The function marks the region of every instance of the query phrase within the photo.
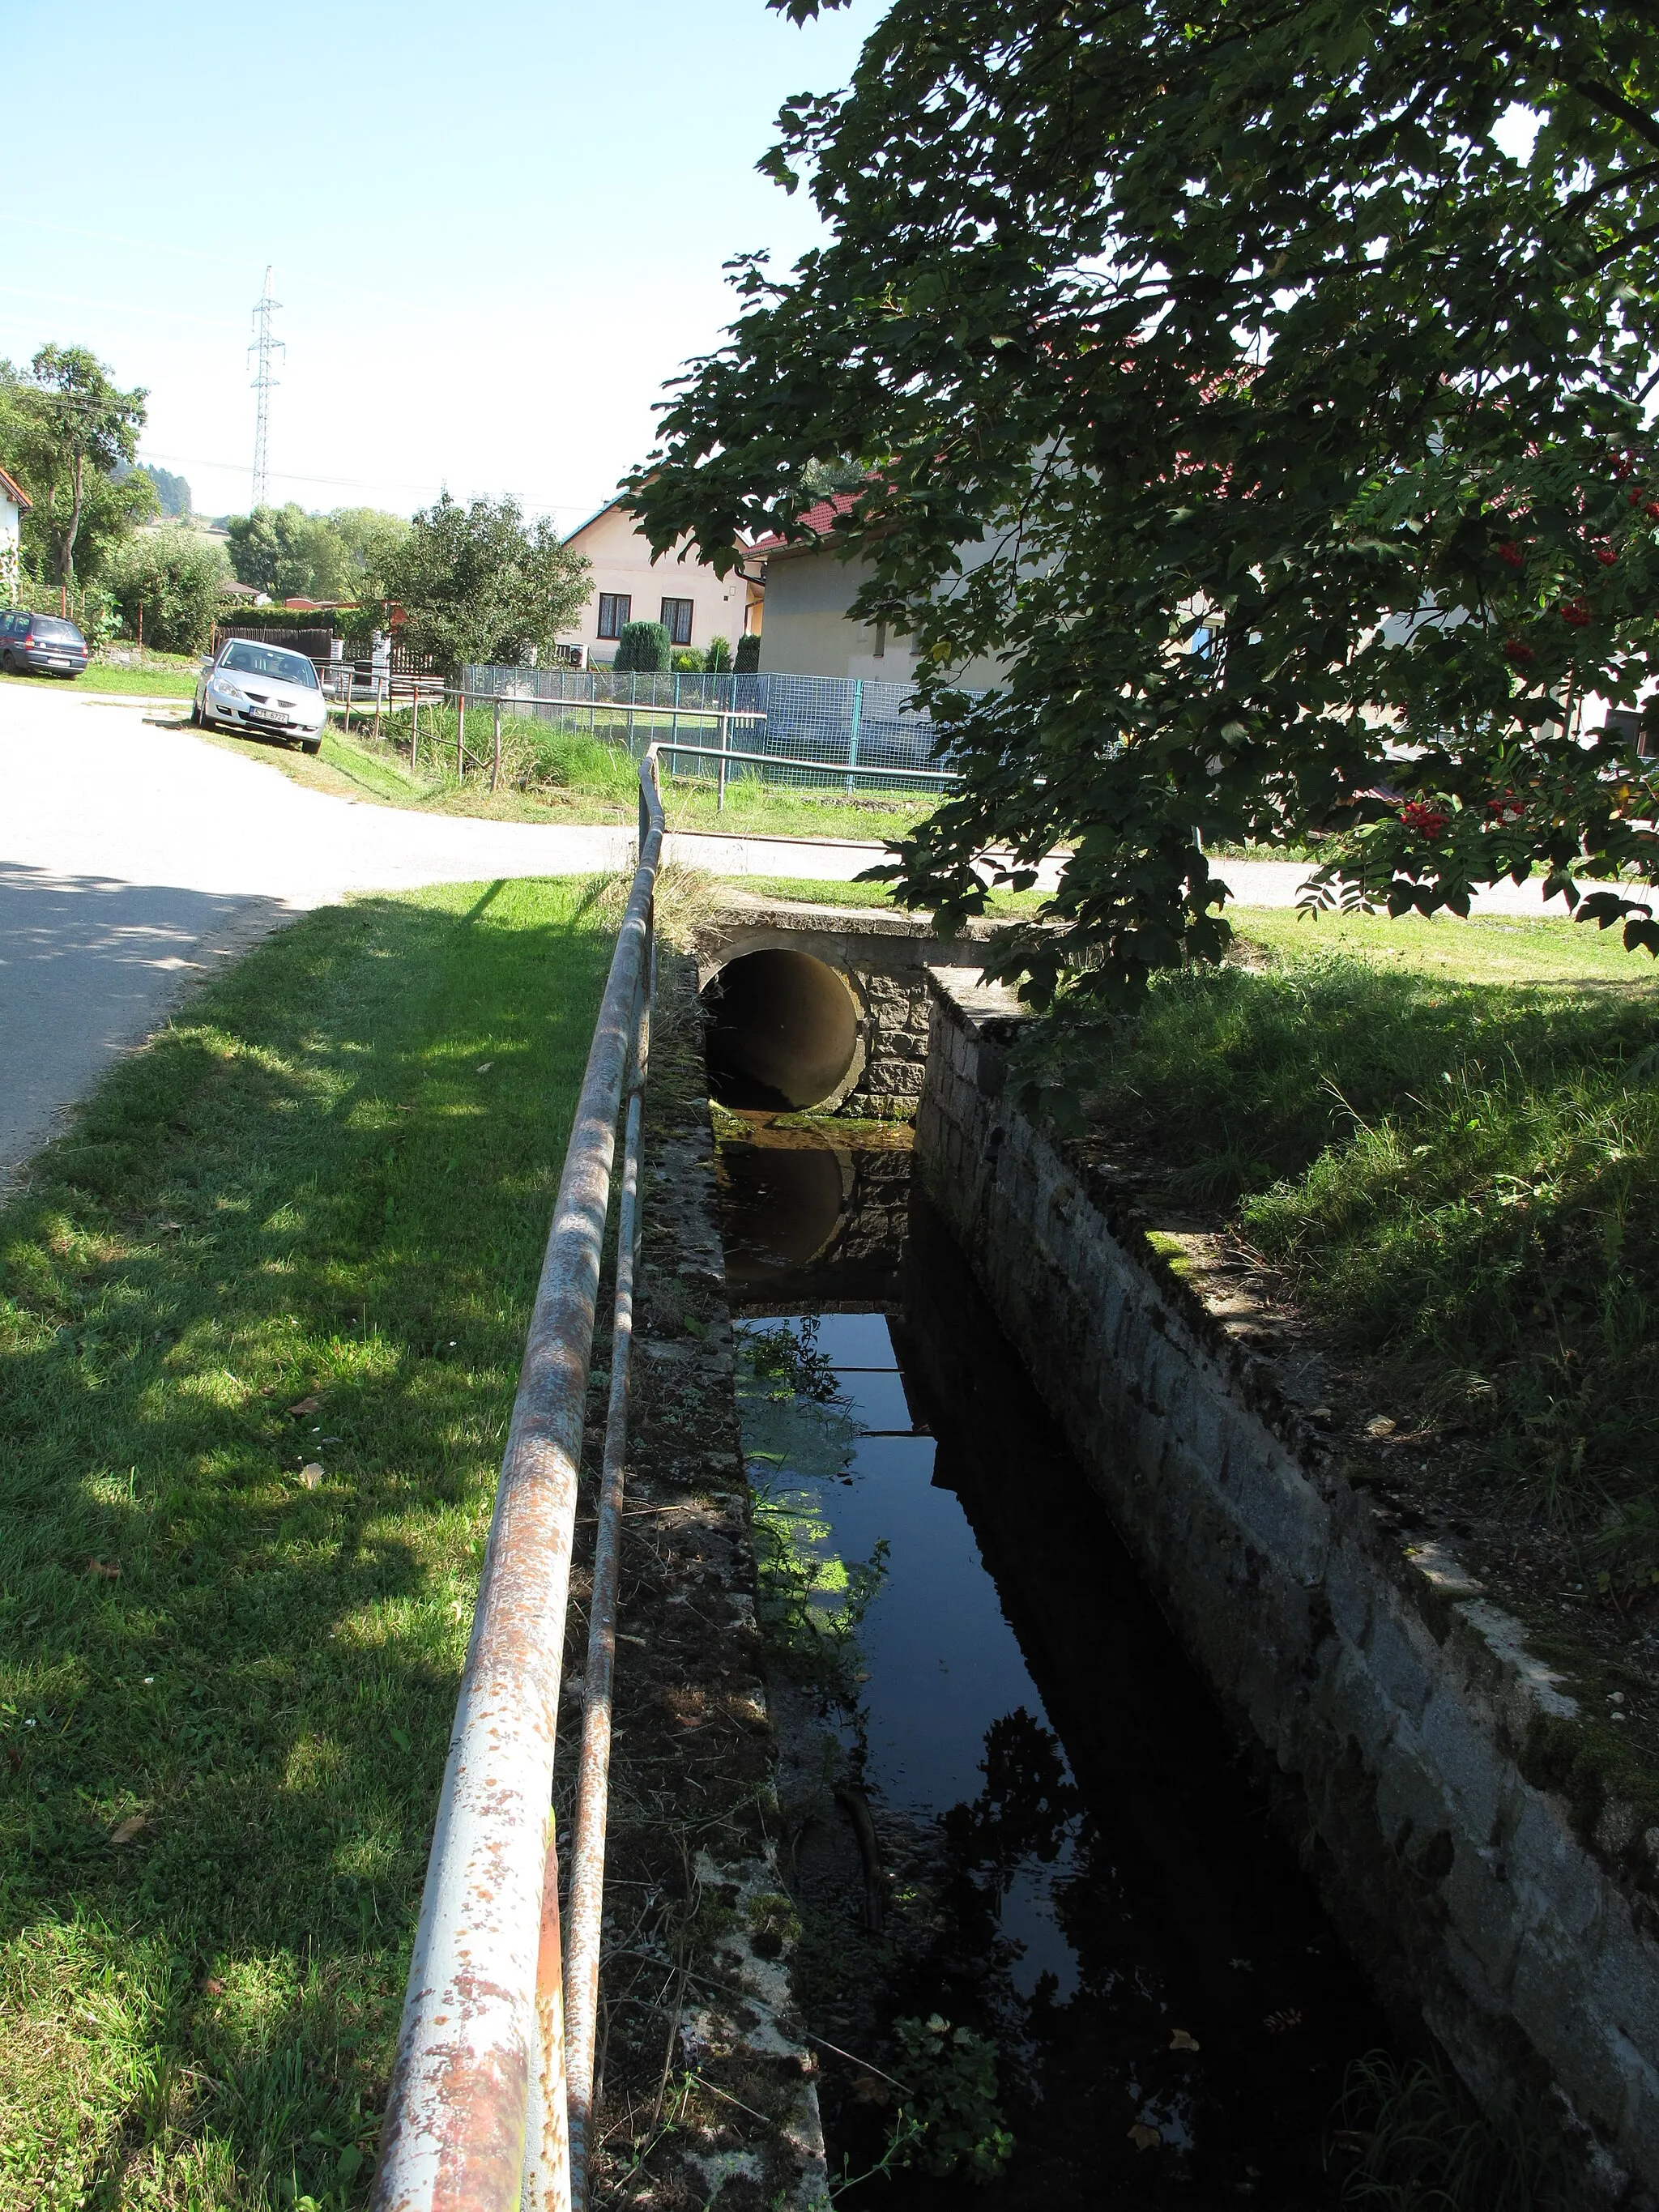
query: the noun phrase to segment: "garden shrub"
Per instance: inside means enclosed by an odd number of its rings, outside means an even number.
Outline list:
[[[613,666],[618,672],[659,672],[670,670],[672,652],[669,631],[660,622],[636,621],[623,625]]]
[[[141,606],[144,642],[160,651],[187,653],[205,649],[212,632],[221,583],[227,573],[222,554],[181,525],[136,533],[113,555],[103,580],[114,602],[124,633],[130,637],[137,636]]]

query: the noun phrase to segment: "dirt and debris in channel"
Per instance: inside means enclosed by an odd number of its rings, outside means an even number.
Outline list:
[[[777,1870],[772,1740],[762,1672],[746,1488],[738,1436],[695,969],[662,936],[657,1003],[642,1151],[645,1197],[621,1583],[592,2175],[595,2204],[675,2212],[766,2212],[826,2202],[813,2062],[795,2015],[786,1963],[795,1918]],[[580,1720],[597,1471],[602,1440],[609,1316],[602,1311],[596,1344],[563,1696],[559,1832],[568,1834]]]

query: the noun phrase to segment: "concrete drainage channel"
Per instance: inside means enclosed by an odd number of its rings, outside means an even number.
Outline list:
[[[1311,2002],[1261,1991],[1257,2039],[1316,2023],[1321,2060],[1390,2045],[1403,2063],[1441,2052],[1486,2112],[1572,2174],[1550,2202],[1650,2206],[1659,2181],[1659,1955],[1648,1852],[1606,1808],[1595,1833],[1524,1770],[1537,1725],[1571,1721],[1572,1699],[1454,1559],[1370,1513],[1240,1320],[1237,1285],[1182,1267],[1006,1101],[1003,1077],[1018,1009],[975,984],[959,948],[851,915],[743,906],[711,926],[698,956],[712,1019],[711,1080],[737,1110],[722,1143],[730,1291],[738,1315],[739,1383],[756,1338],[786,1331],[850,1411],[849,1462],[799,1491],[845,1571],[886,1533],[898,1560],[908,1510],[895,1485],[886,1528],[870,1453],[921,1448],[879,1438],[861,1368],[897,1378],[912,1431],[973,1475],[932,1478],[956,1491],[1035,1692],[1015,1704],[1057,1749],[1053,1785],[1099,1828],[1099,1777],[1141,1798],[1155,1830],[1164,1774],[1100,1739],[1099,1703],[1146,1701],[1149,1675],[1193,1669],[1281,1836],[1294,1837],[1346,1962]],[[935,1564],[903,1598],[896,1565],[869,1604],[861,1704],[803,1716],[797,1687],[774,1692],[810,1748],[788,1744],[785,1778],[834,1761],[864,1790],[893,1882],[937,1907],[962,1887],[928,1852],[1001,1817],[1008,1730],[929,1797],[889,1756],[905,1732],[903,1676],[956,1663],[917,1629],[949,1575],[947,1538],[923,1543]],[[900,2075],[903,2042],[874,2040],[911,2006],[999,2027],[1015,2106],[1033,2094],[1032,2048],[1054,2057],[1053,2020],[1008,2030],[1019,2006],[929,1979],[889,1923],[867,1997],[815,1989],[814,1857],[841,1856],[846,1911],[866,1856],[847,1805],[818,1802],[798,1847],[808,2028]],[[1340,2160],[1317,2182],[1231,2135],[1194,2053],[1186,2106],[1157,2081],[1151,2047],[1089,2076],[1095,2103],[1118,2106],[1076,2170],[1106,2173],[1126,2139],[1137,2148],[1132,2201],[1164,2202],[1146,2160],[1220,2190],[1285,2204],[1337,2202]],[[790,948],[837,974],[860,1011],[861,1059],[826,1121],[783,1113],[809,1088],[772,1079],[731,1032],[740,1012],[765,1025],[769,1002],[721,989],[719,976],[755,950]],[[1034,1435],[1055,1422],[1037,1457],[1057,1519],[1089,1497],[1110,1515],[1096,1560],[1120,1539],[1180,1650],[1123,1666],[1107,1625],[1056,1597],[1082,1539],[1032,1588],[1029,1553]],[[915,1179],[928,1201],[884,1279],[863,1207],[871,1166],[847,1117],[899,1112],[917,1102]],[[1055,2114],[1075,2110],[1076,2079],[1033,2126],[1049,2166],[1022,2149],[986,2200],[1089,2202],[1059,2169]],[[823,2058],[830,2148],[879,2155],[867,2075],[844,2084]],[[1188,1871],[1188,1900],[1214,1893],[1232,1842],[1209,1860],[1175,1824],[1159,1856]],[[1017,1869],[980,1945],[990,1978],[1026,1872]],[[914,2178],[868,2184],[849,2201],[935,2202]],[[1056,1844],[1057,1896],[1079,1911],[1073,1839]],[[1214,1990],[1200,2005],[1215,2049],[1238,2016]],[[1200,1773],[1196,1741],[1171,1722],[1156,1735]],[[887,1347],[846,1333],[859,1310],[883,1316]],[[988,1351],[1005,1329],[1018,1355],[1006,1386]],[[961,1434],[961,1409],[1003,1446],[988,1474],[981,1437]],[[1215,1926],[1231,1956],[1254,1959],[1267,1945]],[[1023,1369],[1044,1401],[1009,1423]],[[928,1039],[917,1053],[916,988],[930,1005]],[[844,1959],[861,1939],[848,1922],[830,1948]],[[1277,2104],[1291,2140],[1295,2098]],[[1200,2045],[1203,2028],[1163,2014]],[[896,1219],[889,1175],[880,1218]]]
[[[1332,2112],[1347,2061],[1379,2049],[1409,2059],[1437,2042],[1489,2112],[1525,2108],[1573,2145],[1575,2203],[1651,2206],[1659,2174],[1659,1958],[1641,1874],[1613,1832],[1597,1843],[1521,1772],[1531,1719],[1570,1702],[1457,1568],[1371,1526],[1264,1361],[1231,1336],[1219,1285],[1212,1302],[1005,1101],[1009,1010],[974,987],[972,945],[940,945],[902,918],[735,902],[663,958],[646,1118],[635,1385],[621,1559],[615,1750],[591,2202],[623,2206],[823,2207],[830,2168],[852,2161],[848,2204],[1025,2206],[1218,2202],[1334,2208],[1347,2179]],[[573,1622],[554,1790],[559,1833],[568,1828],[586,1621]],[[571,1586],[579,1613],[591,1594],[591,1540],[579,1511]],[[596,1482],[604,1376],[589,1395],[586,1480]],[[495,2201],[389,2191],[380,2203]]]

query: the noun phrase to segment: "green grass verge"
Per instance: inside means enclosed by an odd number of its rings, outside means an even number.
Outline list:
[[[466,773],[456,773],[456,716],[447,708],[421,711],[417,763],[410,765],[410,714],[406,708],[374,721],[355,713],[349,738],[343,737],[337,715],[322,755],[369,787],[363,764],[373,761],[397,781],[394,802],[446,811],[537,820],[632,821],[635,817],[637,769],[624,744],[625,717],[603,718],[596,730],[560,726],[526,716],[503,716],[501,771],[497,791],[489,791],[493,732],[489,714],[475,707],[466,720]],[[664,774],[665,807],[670,829],[726,831],[729,834],[881,841],[901,835],[928,811],[933,801],[881,793],[865,799],[841,792],[768,784],[732,775],[724,810],[708,779]],[[350,746],[349,759],[330,746]]]
[[[489,743],[489,723],[475,710],[468,722],[469,764],[465,778],[454,773],[454,716],[422,711],[418,764],[410,768],[409,712],[401,709],[379,726],[354,711],[349,735],[336,714],[324,735],[320,755],[313,758],[284,744],[209,732],[203,734],[310,787],[419,811],[541,823],[635,823],[637,806],[636,766],[619,744],[525,720],[504,722],[504,772],[496,792],[489,790],[489,764],[473,757],[473,747]],[[720,830],[733,835],[878,841],[900,834],[927,811],[923,804],[874,805],[778,787],[732,784],[725,812],[718,811],[714,791],[689,779],[665,779],[665,814],[671,830]]]
[[[174,699],[191,696],[199,665],[196,659],[147,655],[144,667],[113,665],[94,658],[82,675],[70,683],[49,678],[7,675],[0,677],[0,682],[14,684],[33,684],[42,690],[66,693],[112,693]]]
[[[247,2208],[357,2203],[365,2193],[496,1468],[569,1121],[611,943],[580,884],[520,883],[371,900],[309,916],[258,949],[109,1079],[0,1222],[4,1549],[0,1605],[0,2202],[10,2212],[88,2207]]]
[[[706,781],[665,779],[665,805],[670,829],[723,832],[728,834],[881,842],[902,836],[931,811],[937,799],[910,800],[885,794],[851,799],[841,793],[734,779],[729,786],[726,806],[720,810],[717,793]]]
[[[732,888],[759,897],[854,908],[882,908],[896,911],[889,884],[855,882],[830,882],[781,877],[746,876],[718,878]],[[1043,903],[1047,894],[1034,890],[1027,892],[1000,891],[993,894],[987,909],[989,915],[1035,914]]]
[[[1650,1452],[1659,1398],[1659,991],[1652,966],[1607,936],[1564,922],[1332,921],[1255,913],[1238,917],[1248,963],[1171,974],[1089,1071],[1091,1120],[1158,1158],[1169,1197],[1229,1209],[1246,1239],[1287,1278],[1299,1306],[1352,1355],[1382,1368],[1395,1406],[1474,1442],[1484,1477],[1580,1547],[1589,1570],[1642,1589],[1659,1577],[1659,1495]]]

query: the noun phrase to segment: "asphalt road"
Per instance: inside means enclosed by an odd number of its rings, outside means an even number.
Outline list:
[[[116,1056],[153,1031],[181,993],[260,935],[307,909],[354,892],[511,876],[588,873],[623,866],[633,842],[625,829],[543,827],[442,817],[344,801],[297,787],[277,771],[204,742],[186,728],[160,726],[146,708],[88,702],[45,687],[0,686],[0,1181],[50,1135],[64,1107],[86,1092]]]
[[[432,815],[327,796],[293,783],[278,770],[203,740],[164,706],[94,699],[46,682],[0,684],[0,1188],[118,1054],[152,1033],[183,992],[261,935],[308,909],[355,893],[445,882],[599,872],[629,865],[635,840],[629,828],[503,823]],[[752,837],[691,835],[670,838],[668,855],[724,875],[758,874],[848,880],[870,864],[875,848],[835,841],[815,844]]]
[[[153,1031],[183,991],[262,934],[311,908],[358,892],[446,882],[595,872],[628,865],[634,840],[627,829],[503,823],[424,814],[326,796],[292,783],[278,770],[207,743],[149,702],[102,702],[46,684],[0,685],[0,1184],[6,1181],[119,1054]],[[872,862],[870,846],[685,833],[669,839],[670,856],[716,872],[848,880]],[[1306,869],[1291,864],[1224,862],[1217,867],[1240,904],[1292,906]],[[1503,886],[1480,898],[1485,912],[1543,913],[1535,886]]]

